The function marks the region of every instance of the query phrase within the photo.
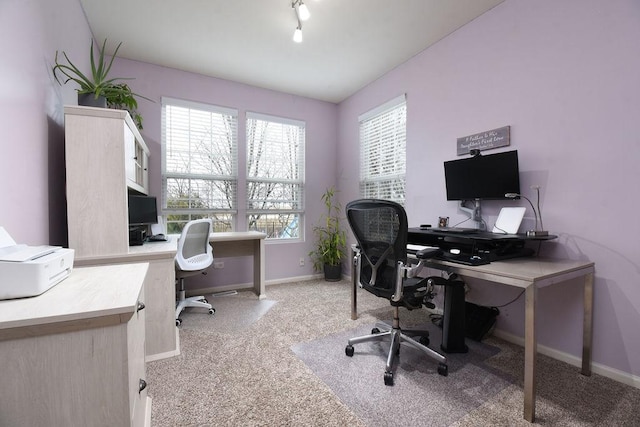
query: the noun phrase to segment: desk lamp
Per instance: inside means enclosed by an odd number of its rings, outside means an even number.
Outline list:
[[[533,204],[530,199],[523,195],[519,193],[506,193],[505,196],[507,198],[514,199],[518,197],[523,198],[528,201],[534,213],[535,225],[534,229],[526,231],[526,235],[530,237],[537,237],[548,236],[548,231],[544,230],[541,214],[540,205],[539,190],[540,186],[531,186],[531,188],[536,190],[537,194],[537,200],[538,210],[536,210]],[[538,221],[540,224],[540,231],[538,228]]]

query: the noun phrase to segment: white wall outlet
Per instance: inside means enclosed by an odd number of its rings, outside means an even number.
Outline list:
[[[300,257],[299,262],[299,266],[303,267],[305,264],[305,259],[304,257]]]
[[[214,261],[214,269],[223,269],[224,267],[224,261]]]

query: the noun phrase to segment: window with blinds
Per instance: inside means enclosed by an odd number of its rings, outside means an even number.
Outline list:
[[[298,121],[252,113],[247,113],[247,185],[247,219],[248,229],[264,232],[269,239],[294,239],[301,238],[302,220],[304,209],[304,165],[305,143],[305,123]]]
[[[168,98],[162,98],[162,152],[163,216],[169,233],[180,233],[184,225],[190,220],[204,218],[212,218],[214,231],[233,231],[237,209],[237,114],[236,110]]]
[[[360,151],[360,193],[362,198],[376,198],[394,201],[404,205],[405,197],[406,151],[406,100],[404,94],[364,114],[359,117]]]

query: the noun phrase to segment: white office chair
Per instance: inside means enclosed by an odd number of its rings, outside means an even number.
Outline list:
[[[210,219],[201,219],[188,222],[183,229],[178,241],[175,262],[176,279],[180,286],[178,299],[176,302],[176,326],[181,326],[182,320],[179,316],[182,311],[187,307],[194,307],[207,308],[209,314],[214,314],[215,310],[203,296],[197,296],[185,298],[184,278],[199,274],[206,274],[206,269],[212,265],[213,261],[213,251],[209,241],[209,237],[212,231],[212,224]]]

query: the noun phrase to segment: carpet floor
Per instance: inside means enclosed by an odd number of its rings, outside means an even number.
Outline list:
[[[267,286],[267,299],[259,300],[252,292],[244,291],[235,296],[207,297],[217,311],[212,317],[203,310],[189,309],[182,315],[183,323],[180,329],[181,355],[147,364],[147,377],[152,404],[152,426],[386,426],[395,425],[436,426],[531,426],[523,418],[523,349],[492,336],[481,343],[468,340],[469,353],[449,355],[449,376],[438,376],[435,361],[418,357],[414,350],[403,346],[393,388],[383,385],[386,344],[370,343],[358,344],[353,358],[345,356],[344,350],[347,338],[368,333],[376,322],[390,319],[392,310],[387,301],[361,291],[358,298],[359,319],[350,320],[350,282],[306,281]],[[536,418],[535,425],[558,426],[637,426],[640,413],[640,390],[598,375],[582,376],[576,367],[539,355]],[[422,310],[402,311],[400,315],[402,326],[424,324],[428,314]],[[433,349],[439,345],[439,330],[434,328],[431,339]]]

